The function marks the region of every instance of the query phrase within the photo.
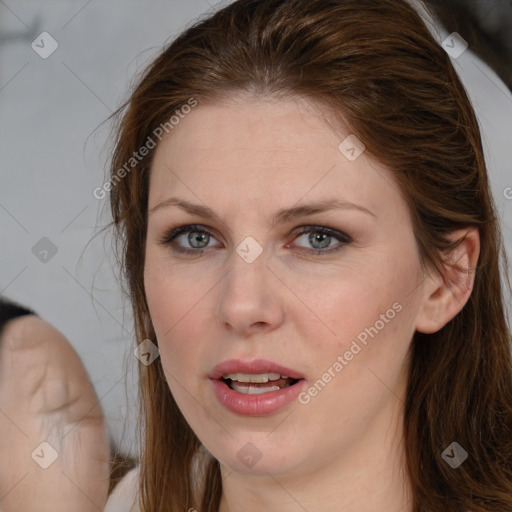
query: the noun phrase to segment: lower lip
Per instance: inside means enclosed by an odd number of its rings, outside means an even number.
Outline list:
[[[248,416],[263,416],[272,414],[282,409],[296,399],[304,385],[305,380],[301,379],[291,386],[277,390],[255,395],[251,395],[240,393],[231,389],[221,380],[211,380],[214,388],[214,392],[219,402],[228,410],[236,414]]]

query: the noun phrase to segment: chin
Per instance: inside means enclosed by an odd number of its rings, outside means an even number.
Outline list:
[[[261,432],[259,441],[257,435],[241,435],[226,439],[226,446],[217,446],[210,453],[224,466],[238,473],[256,476],[268,476],[269,472],[273,476],[286,475],[293,471],[301,463],[295,457],[298,453],[298,448],[284,445],[277,440],[272,442],[267,432]],[[306,454],[302,456],[307,459]]]

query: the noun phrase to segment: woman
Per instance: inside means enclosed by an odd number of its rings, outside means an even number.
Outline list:
[[[509,512],[512,508],[512,361],[499,270],[501,239],[487,177],[478,125],[471,104],[446,52],[433,39],[418,13],[404,0],[239,0],[188,29],[151,64],[121,112],[109,183],[113,216],[140,343],[143,448],[139,473],[132,473],[106,507],[114,507],[123,491],[138,484],[142,511],[230,511],[279,510]]]

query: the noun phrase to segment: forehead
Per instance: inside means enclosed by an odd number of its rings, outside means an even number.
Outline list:
[[[164,140],[160,145],[174,148],[178,146],[186,150],[213,151],[238,151],[242,152],[279,150],[283,155],[287,152],[304,152],[306,148],[317,147],[337,146],[346,129],[342,127],[335,132],[334,128],[330,128],[325,119],[326,109],[322,110],[319,104],[302,97],[289,97],[285,99],[238,94],[231,97],[203,104],[199,103]],[[191,154],[190,159],[201,155]]]
[[[150,194],[150,207],[164,199],[171,192],[182,193],[191,199],[194,194],[205,200],[219,194],[243,201],[268,201],[273,197],[279,197],[283,202],[296,202],[307,195],[309,199],[322,198],[328,192],[350,200],[366,201],[368,209],[383,201],[383,184],[387,184],[388,194],[396,195],[398,191],[389,171],[363,152],[357,159],[350,161],[339,146],[351,132],[323,106],[305,98],[276,99],[272,98],[250,98],[245,95],[197,105],[162,141],[157,148],[151,171]]]

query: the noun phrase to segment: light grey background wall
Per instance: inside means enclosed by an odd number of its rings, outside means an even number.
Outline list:
[[[81,356],[94,384],[107,418],[114,439],[127,450],[133,450],[136,397],[133,384],[138,362],[133,356],[134,338],[129,307],[122,300],[108,236],[94,236],[108,221],[108,204],[93,197],[93,190],[104,182],[110,124],[102,124],[126,97],[132,77],[172,38],[201,14],[212,10],[213,1],[191,0],[144,1],[116,0],[42,1],[0,0],[0,201],[1,243],[0,293],[31,307],[65,334]],[[503,225],[507,251],[512,256],[512,95],[496,75],[468,50],[453,60],[470,94],[482,127],[490,178]],[[448,32],[438,29],[436,36],[441,43]]]

